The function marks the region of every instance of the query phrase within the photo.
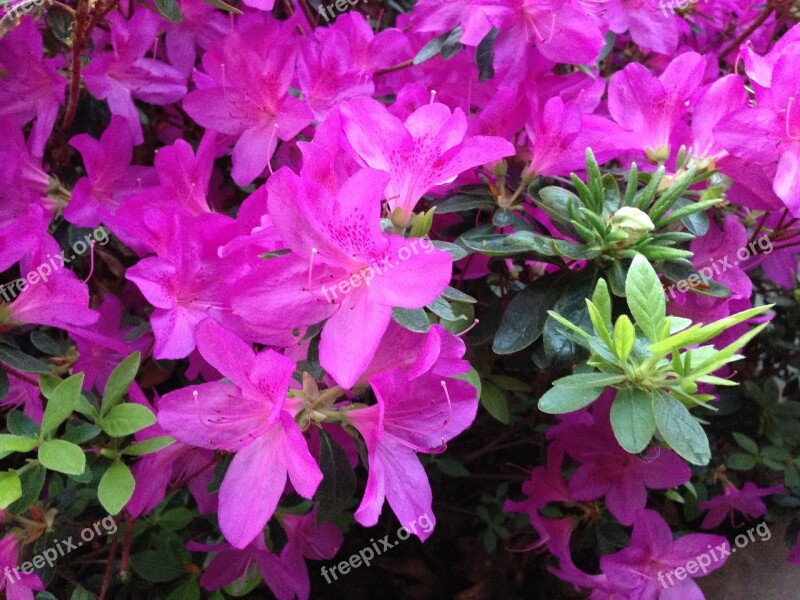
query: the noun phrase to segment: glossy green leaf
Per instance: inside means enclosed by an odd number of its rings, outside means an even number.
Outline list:
[[[112,437],[122,437],[130,435],[155,423],[157,419],[150,409],[144,406],[136,404],[123,404],[114,407],[109,412],[102,420],[100,424],[104,431]]]
[[[640,453],[647,447],[655,432],[656,426],[651,397],[643,391],[636,388],[622,388],[617,393],[611,407],[610,418],[612,427],[616,438],[621,446],[627,451],[634,454]]]
[[[141,357],[140,352],[136,351],[128,356],[120,363],[115,368],[110,375],[106,384],[104,390],[100,413],[103,417],[110,410],[119,403],[127,392],[139,369]]]
[[[111,515],[116,515],[123,509],[132,496],[135,488],[135,480],[128,466],[118,460],[112,463],[103,475],[99,483],[98,490],[98,499],[105,510]]]
[[[652,342],[658,342],[665,320],[666,303],[663,291],[657,274],[645,257],[637,255],[633,260],[628,270],[625,286],[627,302],[636,323]]]
[[[652,396],[653,411],[657,428],[665,442],[682,457],[689,462],[696,465],[706,465],[710,461],[711,455],[708,440],[702,427],[683,404],[668,394],[658,392]]]
[[[83,473],[85,468],[85,456],[83,451],[78,445],[62,440],[51,440],[43,443],[40,447],[38,453],[38,458],[41,464],[50,470],[72,475],[79,475]]]

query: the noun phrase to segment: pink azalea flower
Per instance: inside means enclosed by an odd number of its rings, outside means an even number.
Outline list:
[[[21,563],[20,554],[20,542],[12,532],[0,539],[0,572],[4,573],[0,581],[0,592],[5,591],[5,597],[9,600],[34,600],[34,591],[43,591],[45,587],[38,575],[24,573],[18,568]]]
[[[403,122],[389,112],[384,105],[370,98],[360,98],[341,105],[342,127],[350,144],[365,165],[389,173],[390,177],[385,192],[391,210],[400,209],[407,220],[420,198],[433,187],[451,181],[464,171],[514,154],[514,147],[502,138],[483,136],[467,136],[467,116],[459,109],[451,110],[443,104],[433,103],[419,108]]]
[[[83,227],[96,227],[102,222],[108,223],[112,228],[116,225],[115,215],[123,199],[142,191],[142,189],[156,184],[156,175],[152,167],[130,165],[133,153],[133,134],[125,119],[119,116],[113,116],[109,125],[98,141],[87,134],[80,134],[70,139],[70,144],[79,151],[82,156],[87,176],[79,179],[72,191],[70,201],[64,211],[65,218],[76,225]]]
[[[800,86],[795,66],[800,58],[800,42],[794,42],[772,51],[767,61],[756,63],[748,73],[760,77],[756,95],[757,105],[753,108],[744,108],[730,114],[720,122],[716,130],[717,136],[731,154],[757,165],[767,165],[774,170],[773,181],[773,190],[795,216],[800,216],[800,135],[800,110],[797,105]]]
[[[98,320],[99,313],[89,308],[89,293],[87,285],[79,280],[75,273],[64,265],[74,257],[62,255],[59,247],[53,238],[46,234],[42,234],[34,251],[20,262],[20,272],[26,277],[21,289],[12,303],[0,307],[0,319],[12,324],[35,324],[53,326],[71,331],[78,327],[91,325]]]
[[[195,385],[168,393],[159,402],[158,423],[171,435],[183,443],[210,449],[220,449],[236,453],[222,482],[219,494],[219,523],[224,536],[234,547],[242,549],[259,536],[276,507],[289,477],[295,490],[304,497],[311,498],[322,479],[322,473],[308,450],[306,442],[293,417],[300,409],[299,404],[288,404],[286,399],[287,389],[295,366],[293,362],[271,350],[256,354],[240,338],[206,320],[198,329],[198,344],[202,356],[229,380]],[[244,493],[250,499],[246,505],[241,502]]]
[[[182,73],[189,75],[196,64],[197,48],[205,50],[231,32],[231,20],[221,13],[212,5],[202,0],[182,0],[180,4],[182,19],[181,23],[166,23],[165,46],[167,56],[171,64]]]
[[[581,464],[569,479],[570,494],[575,500],[586,501],[603,497],[610,512],[624,525],[632,524],[638,511],[644,508],[647,502],[647,489],[669,489],[680,485],[691,479],[691,471],[684,461],[673,451],[660,447],[650,447],[642,457],[628,453],[617,443],[610,424],[609,415],[610,403],[606,402],[593,409],[594,423],[590,426],[576,423],[560,430],[555,438],[569,456]]]
[[[746,482],[742,489],[737,488],[731,483],[726,483],[723,494],[699,504],[700,509],[708,511],[701,525],[702,529],[713,529],[722,524],[726,517],[730,517],[732,524],[736,512],[742,513],[749,521],[765,515],[768,509],[760,498],[782,492],[784,487],[780,485],[769,488],[760,488],[752,482]]]
[[[225,544],[209,545],[190,542],[186,546],[193,551],[218,552],[206,567],[200,581],[203,588],[210,590],[218,590],[231,584],[248,572],[252,566],[257,566],[265,582],[278,600],[308,600],[310,593],[310,584],[307,568],[302,555],[292,544],[287,544],[279,556],[269,551],[262,536],[258,536],[244,548],[239,548]]]
[[[162,249],[159,256],[144,258],[126,272],[126,278],[135,283],[145,297],[155,308],[151,316],[151,323],[155,337],[154,357],[159,358],[184,358],[195,348],[195,330],[198,324],[209,316],[219,316],[223,309],[222,298],[225,277],[233,268],[217,257],[217,249],[223,240],[228,240],[228,231],[233,224],[229,218],[214,213],[195,218],[182,218],[178,215],[165,216],[160,233],[169,232],[168,247]],[[203,232],[202,236],[198,235],[198,230]]]
[[[604,0],[599,11],[601,17],[608,25],[610,30],[618,34],[629,32],[634,42],[645,48],[661,54],[673,54],[678,47],[680,17],[674,13],[670,14],[665,7],[670,5],[664,0]]]
[[[369,380],[378,401],[374,406],[346,411],[346,422],[357,429],[367,445],[369,474],[363,499],[355,514],[356,520],[363,525],[372,527],[378,520],[385,498],[401,523],[409,523],[428,513],[435,524],[432,508],[432,492],[424,469],[416,456],[417,452],[436,453],[442,450],[448,441],[466,429],[473,422],[477,409],[476,389],[464,381],[450,378],[446,380],[432,371],[409,381],[407,373],[394,369],[374,376]],[[431,533],[419,530],[415,532],[423,542]]]
[[[134,327],[123,327],[121,323],[123,314],[121,301],[113,294],[106,294],[97,308],[100,317],[94,324],[72,332],[72,337],[75,341],[79,356],[74,366],[75,372],[84,372],[84,389],[89,390],[96,388],[100,390],[104,389],[106,381],[113,370],[123,359],[137,349],[145,355],[152,342],[152,337],[148,334],[140,336],[132,343],[126,342],[126,336],[133,331]]]
[[[706,68],[706,59],[698,54],[688,51],[673,60],[658,78],[646,67],[639,63],[631,63],[611,77],[608,92],[608,109],[611,116],[624,130],[624,134],[618,142],[620,150],[625,147],[667,157],[673,148],[671,143],[673,132],[682,122],[692,98],[701,84]]]
[[[216,494],[208,493],[207,488],[214,476],[214,452],[208,449],[192,447],[179,442],[175,442],[159,451],[140,457],[133,466],[132,471],[136,483],[133,495],[126,505],[126,510],[133,519],[149,513],[165,499],[168,486],[188,480],[188,487],[197,503],[199,514],[210,514],[216,512],[218,507]],[[168,434],[157,423],[135,433],[135,440],[139,442]],[[152,410],[152,406],[135,382],[130,389],[131,401],[144,406]]]
[[[646,505],[647,497],[647,489],[670,489],[688,481],[691,476],[690,470],[676,454],[664,449],[650,448],[642,459],[620,449],[613,438],[607,437],[604,441],[594,440],[599,447],[594,451],[587,449],[592,455],[588,456],[578,451],[574,452],[585,460],[570,479],[569,486],[574,499],[585,501],[603,497],[610,512],[624,525],[633,524],[636,512]]]
[[[321,121],[331,108],[347,99],[359,96],[372,96],[375,91],[372,74],[378,68],[400,63],[408,53],[406,37],[398,29],[389,29],[376,34],[365,17],[359,13],[352,12],[339,16],[329,27],[317,27],[311,36],[303,37],[297,64],[297,75],[301,89],[317,119]]]
[[[729,557],[718,548],[724,547],[726,552],[730,552],[730,545],[724,537],[705,534],[689,534],[674,540],[669,526],[657,512],[642,509],[637,515],[634,522],[630,545],[619,552],[601,557],[600,562],[601,570],[614,584],[627,590],[627,598],[670,600],[704,600],[704,595],[694,580],[723,566]],[[685,569],[690,561],[697,563],[698,557],[708,555],[710,564],[697,574],[687,572],[685,578],[679,579],[671,573],[678,568]],[[711,549],[717,549],[714,555],[710,555]],[[672,579],[667,578],[668,574],[672,575]]]
[[[67,82],[57,69],[64,66],[64,58],[49,58],[44,56],[42,38],[32,17],[24,16],[18,26],[0,40],[0,69],[3,73],[0,89],[0,117],[9,116],[19,127],[35,119],[36,121],[31,132],[31,150],[35,156],[41,157],[58,115],[60,106],[64,104],[65,91]]]
[[[0,402],[0,407],[8,409],[22,407],[22,412],[38,424],[41,424],[43,413],[43,406],[39,387],[15,376],[13,372],[9,374],[9,389],[6,395]],[[38,376],[31,374],[26,374],[25,377],[36,380]]]
[[[281,169],[268,180],[269,212],[276,228],[293,253],[268,260],[229,288],[230,302],[235,312],[245,318],[271,327],[306,326],[327,320],[322,331],[319,350],[321,365],[343,387],[350,388],[369,364],[391,319],[392,307],[421,308],[434,300],[449,283],[452,260],[449,255],[417,240],[383,234],[379,228],[381,192],[386,183],[385,174],[368,169],[362,170],[346,181],[336,197],[314,181],[299,177],[287,169]]]
[[[173,67],[161,61],[145,57],[158,33],[161,20],[153,11],[136,11],[130,21],[126,21],[118,11],[110,14],[112,51],[96,54],[82,72],[88,91],[98,98],[107,100],[112,113],[123,117],[130,128],[135,145],[144,141],[139,115],[133,100],[138,99],[151,104],[162,105],[178,101],[186,94],[186,78]]]
[[[591,147],[598,161],[602,163],[613,158],[617,152],[610,141],[619,133],[618,127],[608,119],[592,115],[584,115],[576,102],[565,103],[558,95],[548,99],[541,110],[536,106],[532,107],[531,113],[525,125],[530,155],[529,173],[542,176],[567,175],[571,172],[584,168],[587,147]]]
[[[21,129],[11,118],[0,116],[0,139],[4,140],[0,148],[0,159],[4,167],[0,171],[0,247],[0,272],[4,271],[32,251],[37,244],[39,236],[46,232],[55,207],[45,195],[49,185],[48,175],[42,168],[41,160],[33,156],[29,151]]]
[[[278,139],[289,141],[311,122],[312,114],[304,103],[288,93],[295,71],[296,43],[292,34],[294,24],[272,21],[235,30],[203,55],[202,62],[205,73],[196,72],[194,77],[197,88],[183,99],[183,107],[190,116],[202,126],[237,138],[233,151],[233,165],[232,176],[235,182],[242,186],[248,185],[263,172],[275,150]]]
[[[216,136],[214,130],[208,130],[201,140],[195,153],[189,143],[181,139],[175,141],[172,145],[160,148],[156,153],[154,164],[158,177],[158,184],[143,191],[125,205],[125,210],[139,210],[146,204],[162,208],[174,207],[185,210],[189,214],[193,216],[212,212],[207,199],[209,184],[213,169]]]

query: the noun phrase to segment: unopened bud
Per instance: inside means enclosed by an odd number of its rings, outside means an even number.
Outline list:
[[[654,224],[648,215],[638,208],[625,206],[619,209],[609,220],[612,232],[621,232],[625,233],[627,237],[625,241],[627,245],[633,244],[655,228]]]

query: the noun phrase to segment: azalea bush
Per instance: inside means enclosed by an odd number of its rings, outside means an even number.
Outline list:
[[[784,532],[786,561],[800,564],[800,378],[798,255],[800,244],[800,28],[791,2],[643,2],[434,0],[321,4],[315,0],[47,0],[6,3],[0,26],[0,373],[0,593],[13,600],[261,598],[488,597],[702,600],[702,576],[725,567],[733,539]]]

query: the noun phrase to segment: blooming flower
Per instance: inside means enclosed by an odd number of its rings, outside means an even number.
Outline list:
[[[452,260],[449,255],[432,247],[411,246],[421,241],[383,234],[379,227],[381,189],[386,185],[386,175],[369,169],[361,170],[345,182],[336,198],[317,183],[299,177],[287,169],[281,169],[269,179],[269,214],[282,238],[293,253],[268,260],[241,279],[229,292],[232,308],[241,316],[273,327],[304,326],[327,320],[322,331],[319,352],[321,364],[341,386],[351,387],[370,362],[391,319],[392,307],[420,308],[435,300],[450,280]]]
[[[370,98],[361,98],[344,103],[340,108],[343,119],[342,126],[349,142],[365,165],[389,173],[390,177],[385,190],[390,210],[400,209],[407,220],[419,199],[435,185],[447,183],[468,169],[498,160],[515,152],[513,146],[503,138],[484,136],[468,136],[466,115],[459,109],[452,111],[443,104],[433,103],[419,108],[403,122],[388,112],[385,106]]]
[[[258,537],[277,506],[288,476],[297,492],[307,498],[311,498],[323,476],[308,449],[294,418],[300,407],[286,402],[288,384],[295,367],[293,362],[270,349],[257,354],[238,337],[206,320],[198,329],[198,344],[202,356],[229,380],[199,384],[170,392],[161,399],[158,414],[159,424],[171,435],[182,442],[203,448],[220,449],[236,453],[219,490],[219,517],[220,527],[227,540],[236,548],[243,549]],[[247,505],[241,503],[242,493],[250,499]]]
[[[264,170],[276,147],[278,139],[290,140],[312,121],[312,115],[306,105],[288,93],[295,69],[296,46],[290,32],[293,25],[270,21],[265,24],[252,25],[235,31],[213,46],[201,58],[205,73],[195,72],[196,89],[183,98],[183,107],[200,125],[237,138],[233,151],[233,169],[231,175],[238,185],[248,185]]]
[[[143,136],[139,115],[134,102],[134,98],[153,104],[162,105],[177,101],[186,94],[185,76],[167,63],[145,56],[157,35],[160,22],[155,13],[145,10],[135,12],[130,21],[126,21],[119,12],[110,14],[112,51],[96,54],[82,72],[88,90],[98,98],[107,100],[112,113],[123,117],[130,128],[135,145],[143,142]]]
[[[702,529],[713,529],[717,527],[729,516],[733,522],[735,513],[739,512],[750,520],[763,516],[767,511],[766,507],[761,498],[770,495],[780,493],[784,488],[780,485],[769,488],[760,488],[752,482],[746,482],[742,489],[737,488],[731,483],[725,484],[724,493],[699,504],[700,509],[708,511],[701,525]]]

